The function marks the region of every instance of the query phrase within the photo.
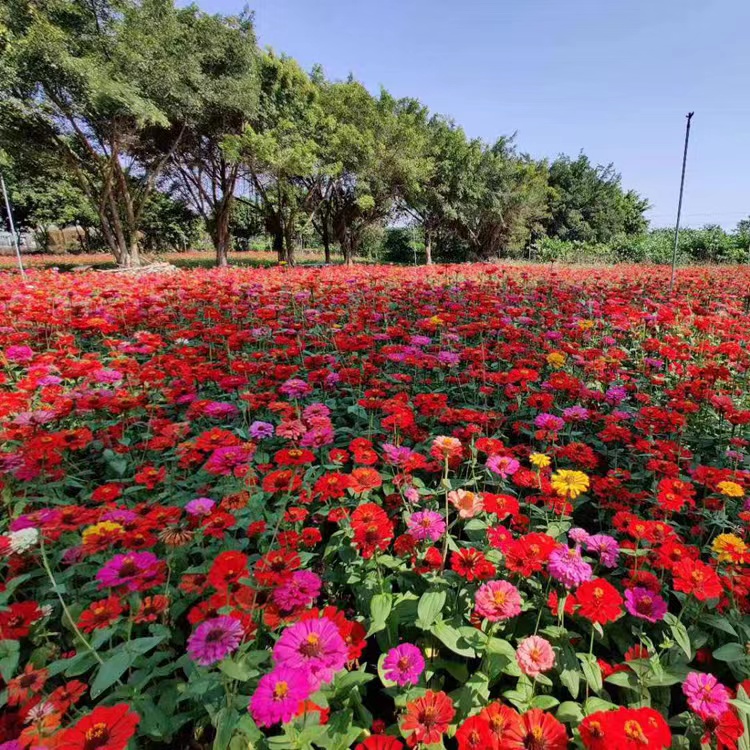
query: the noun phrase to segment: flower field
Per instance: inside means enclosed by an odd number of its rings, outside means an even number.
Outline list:
[[[750,270],[698,268],[680,271],[675,296],[668,298],[669,271],[661,267],[578,269],[478,266],[201,270],[137,279],[95,273],[0,275],[0,494],[0,750],[61,747],[65,750],[307,748],[391,750],[404,747],[515,750],[698,748],[750,748],[750,548]]]

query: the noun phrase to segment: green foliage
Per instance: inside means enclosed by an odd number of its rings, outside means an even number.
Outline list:
[[[674,247],[674,230],[665,228],[630,236],[621,234],[606,242],[586,242],[566,241],[559,238],[545,237],[536,241],[530,251],[531,257],[539,261],[616,263],[621,262],[671,264]],[[700,229],[682,229],[679,234],[678,253],[678,264],[701,263],[745,263],[750,257],[750,237],[738,231],[730,233],[715,225],[708,225]]]
[[[550,189],[549,212],[543,224],[544,231],[548,236],[574,242],[599,243],[612,241],[618,234],[631,235],[646,231],[647,223],[644,215],[649,203],[632,191],[624,191],[621,184],[621,177],[612,164],[594,166],[585,154],[580,153],[576,160],[562,154],[549,166],[549,181]]]

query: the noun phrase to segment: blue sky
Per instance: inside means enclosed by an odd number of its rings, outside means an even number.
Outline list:
[[[397,96],[416,96],[433,110],[453,117],[471,135],[488,139],[517,130],[519,148],[540,157],[585,150],[595,162],[614,162],[626,184],[650,198],[652,226],[674,223],[684,131],[684,114],[694,109],[683,214],[685,223],[695,227],[711,221],[731,228],[750,211],[750,0],[436,0],[252,0],[260,43],[294,56],[307,69],[320,62],[330,78],[343,78],[351,72],[375,92],[382,84]],[[232,13],[240,11],[243,0],[199,0],[205,10]]]

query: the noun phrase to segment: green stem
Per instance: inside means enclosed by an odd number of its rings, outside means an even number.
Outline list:
[[[47,558],[44,543],[43,534],[40,533],[40,547],[42,562],[43,566],[52,585],[52,587],[62,607],[64,613],[71,627],[77,636],[89,652],[91,652],[100,665],[104,663],[102,659],[80,630],[74,620],[63,598],[58,589],[58,585],[55,579]]]

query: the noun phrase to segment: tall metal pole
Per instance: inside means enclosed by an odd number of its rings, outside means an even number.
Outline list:
[[[0,172],[0,185],[2,188],[8,220],[13,241],[17,260],[19,268],[22,278],[26,278],[21,257],[18,239],[15,230],[11,208],[7,191],[3,176]]]
[[[687,156],[691,122],[694,112],[689,112],[686,116],[687,120],[684,147],[679,197],[675,231],[672,267],[669,290],[670,296],[673,290],[675,278],[678,247],[679,232],[682,202],[683,196]]]

